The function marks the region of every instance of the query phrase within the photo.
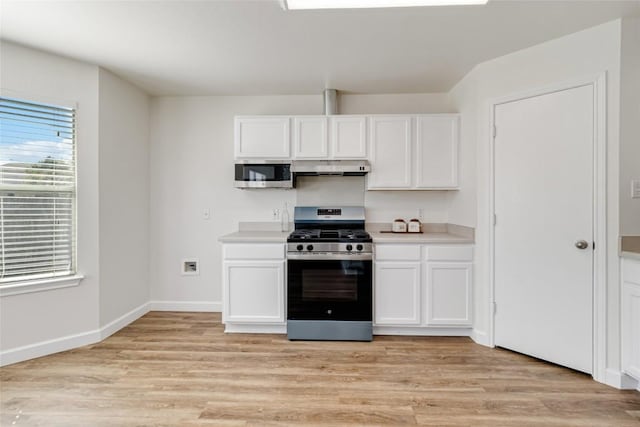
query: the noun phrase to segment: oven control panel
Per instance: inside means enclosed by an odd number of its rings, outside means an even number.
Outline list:
[[[308,253],[312,252],[319,253],[342,253],[346,254],[353,253],[372,253],[372,243],[354,243],[330,242],[296,243],[290,243],[287,244],[287,253]]]

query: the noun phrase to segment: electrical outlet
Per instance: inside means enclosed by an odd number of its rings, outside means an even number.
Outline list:
[[[631,183],[631,198],[640,198],[640,180],[632,180]]]
[[[417,211],[417,219],[422,222],[424,219],[424,210],[422,208],[418,208]]]
[[[272,220],[276,221],[279,220],[280,216],[280,212],[279,209],[273,209],[272,212]]]
[[[199,275],[199,260],[195,258],[191,258],[187,259],[183,259],[181,265],[181,274],[184,275]]]

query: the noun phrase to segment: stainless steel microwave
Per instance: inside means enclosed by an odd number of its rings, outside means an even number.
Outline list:
[[[235,187],[240,188],[293,188],[293,175],[291,171],[291,162],[287,160],[278,161],[276,160],[245,160],[235,162]]]

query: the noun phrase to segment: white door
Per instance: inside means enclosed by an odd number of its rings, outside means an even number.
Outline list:
[[[593,211],[593,177],[594,123],[593,86],[588,85],[501,104],[495,106],[495,218],[495,341],[496,345],[588,373],[592,373]],[[586,248],[578,248],[580,240],[585,242]]]

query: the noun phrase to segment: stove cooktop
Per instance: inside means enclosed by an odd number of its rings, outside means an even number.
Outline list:
[[[323,229],[299,229],[292,232],[287,238],[287,242],[371,242],[372,239],[369,233],[364,230],[339,229],[335,230]]]

